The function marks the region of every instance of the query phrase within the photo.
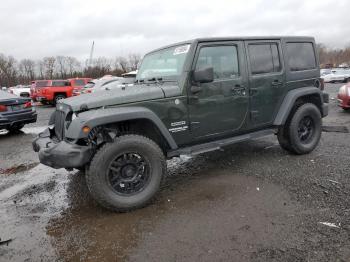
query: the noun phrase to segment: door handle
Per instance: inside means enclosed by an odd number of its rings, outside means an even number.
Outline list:
[[[235,86],[231,88],[231,89],[233,93],[233,95],[239,95],[244,96],[246,95],[246,91],[244,85],[236,84]]]
[[[276,79],[277,80],[275,80],[270,84],[273,86],[279,86],[283,84],[284,83],[280,81]]]

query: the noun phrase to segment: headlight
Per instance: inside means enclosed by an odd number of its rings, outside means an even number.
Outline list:
[[[72,121],[77,118],[77,117],[76,113],[73,113],[72,116]]]

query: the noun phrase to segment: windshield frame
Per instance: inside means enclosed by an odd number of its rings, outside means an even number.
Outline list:
[[[138,69],[137,75],[136,76],[135,81],[139,82],[156,80],[167,81],[165,80],[174,81],[178,81],[182,74],[185,70],[186,64],[186,62],[191,54],[192,46],[193,42],[183,42],[171,45],[159,49],[153,50],[153,51],[146,54],[143,58]],[[183,53],[184,55],[181,67],[177,74],[171,75],[160,75],[158,74],[153,76],[141,77],[142,72],[142,66],[146,58],[152,55],[163,52],[170,49],[173,49],[173,53],[174,52],[176,48],[182,47],[183,46],[188,46],[187,50]]]

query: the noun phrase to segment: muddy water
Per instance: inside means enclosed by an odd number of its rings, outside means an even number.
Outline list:
[[[278,241],[282,227],[276,226],[270,229],[272,223],[279,224],[283,220],[295,218],[288,216],[297,209],[291,202],[287,194],[277,186],[272,185],[253,177],[240,176],[234,169],[213,169],[210,165],[216,165],[216,160],[208,164],[205,157],[190,158],[185,156],[168,162],[169,176],[168,181],[156,199],[150,206],[130,213],[118,214],[107,211],[99,207],[89,196],[85,183],[84,175],[79,172],[68,172],[64,170],[55,170],[39,165],[28,171],[2,177],[2,184],[6,186],[0,191],[1,219],[1,239],[14,239],[8,246],[0,246],[1,261],[36,261],[40,260],[47,261],[57,260],[68,261],[123,261],[127,260],[138,261],[156,261],[196,259],[209,261],[215,258],[216,254],[225,250],[234,244],[239,250],[247,248],[248,242],[257,242],[262,244],[267,240]],[[226,257],[242,259],[246,258],[239,251],[230,250]],[[215,239],[215,246],[209,243]],[[283,233],[283,237],[291,233]]]

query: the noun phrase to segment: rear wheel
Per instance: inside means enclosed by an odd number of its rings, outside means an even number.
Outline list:
[[[114,142],[105,144],[96,154],[92,161],[86,176],[87,184],[92,197],[101,205],[110,210],[119,212],[123,212],[142,207],[149,203],[155,195],[159,188],[162,180],[166,171],[166,163],[164,155],[162,151],[156,143],[145,137],[138,135],[126,135],[116,138]]]
[[[321,114],[319,110],[316,105],[309,103],[302,105],[298,108],[290,119],[286,123],[283,127],[280,127],[278,134],[278,139],[280,144],[282,148],[290,152],[297,154],[305,154],[309,153],[314,150],[316,146],[317,146],[321,136],[322,126]]]

